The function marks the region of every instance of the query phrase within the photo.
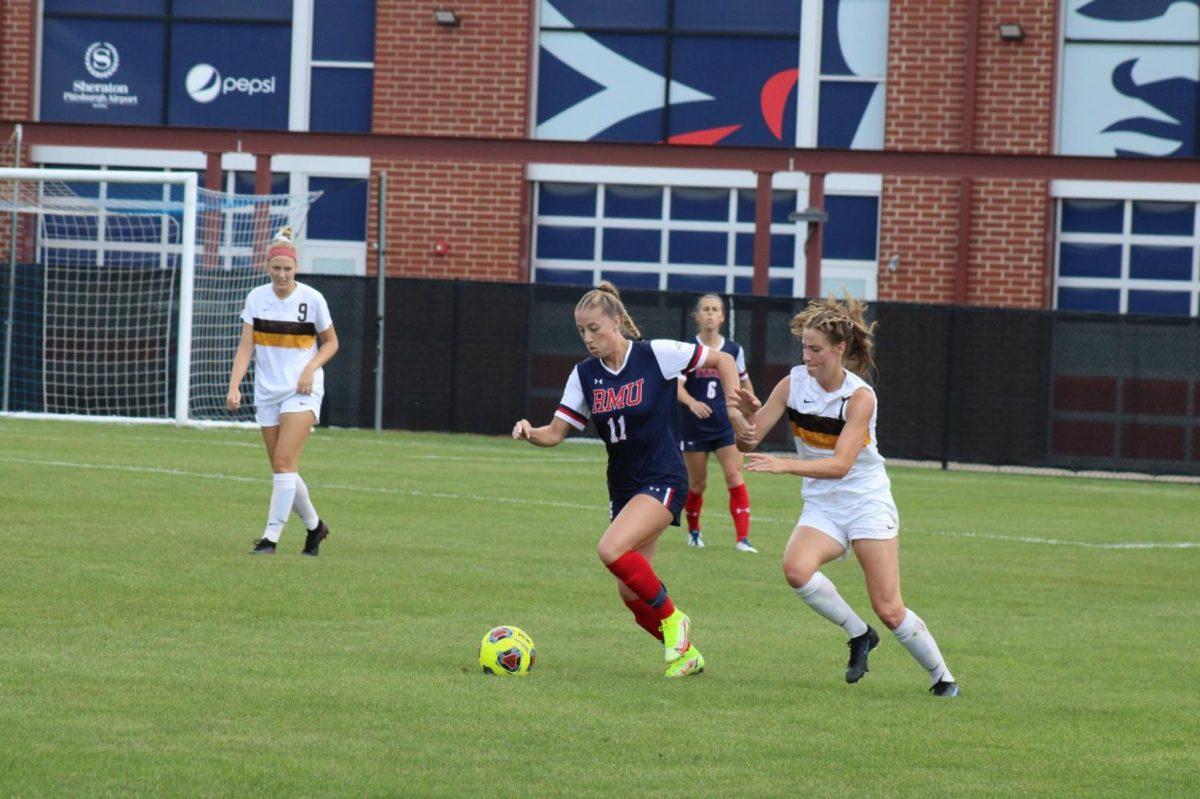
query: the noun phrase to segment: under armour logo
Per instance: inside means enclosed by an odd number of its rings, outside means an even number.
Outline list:
[[[596,385],[603,384],[604,380],[600,378],[596,378],[592,381],[594,385]]]

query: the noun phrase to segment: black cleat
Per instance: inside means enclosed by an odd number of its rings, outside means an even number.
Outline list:
[[[276,550],[276,544],[264,537],[255,541],[253,549],[248,553],[252,555],[267,554],[274,554]]]
[[[301,554],[315,557],[318,555],[321,542],[329,536],[329,529],[323,520],[319,520],[317,527],[307,532],[305,546]]]
[[[845,673],[845,679],[847,683],[857,683],[868,671],[868,654],[879,645],[880,640],[877,632],[869,626],[867,632],[848,641],[848,646],[850,650],[850,657]]]
[[[937,697],[950,698],[955,698],[959,696],[959,687],[956,682],[941,680],[936,683],[929,689],[931,694]]]

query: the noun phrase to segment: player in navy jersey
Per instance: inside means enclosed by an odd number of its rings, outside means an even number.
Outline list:
[[[692,641],[690,619],[675,606],[651,565],[658,540],[668,525],[678,525],[687,485],[687,473],[678,447],[675,423],[678,376],[701,367],[718,369],[724,394],[730,395],[739,388],[734,360],[728,355],[700,344],[666,340],[644,341],[613,285],[605,283],[584,295],[575,308],[576,327],[591,356],[572,369],[560,404],[549,424],[535,428],[524,418],[515,424],[512,437],[545,447],[561,444],[571,427],[583,431],[590,417],[607,448],[610,523],[597,545],[600,558],[617,579],[620,595],[640,626],[663,642],[669,678],[702,672],[705,662]],[[736,432],[753,435],[740,410],[729,411]]]
[[[750,526],[750,501],[742,474],[742,454],[737,450],[726,407],[726,400],[716,369],[699,368],[679,381],[679,401],[688,409],[683,415],[681,445],[688,473],[689,489],[685,505],[689,545],[699,547],[705,546],[701,533],[700,515],[707,482],[709,453],[714,452],[722,468],[729,495],[729,510],[734,523],[736,549],[741,552],[756,553],[748,538]],[[741,387],[752,393],[753,388],[746,372],[744,353],[740,345],[721,336],[720,329],[726,318],[723,299],[718,294],[705,294],[698,299],[692,315],[700,331],[695,339],[706,346],[729,354],[736,363]]]

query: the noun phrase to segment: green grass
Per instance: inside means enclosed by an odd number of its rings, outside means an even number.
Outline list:
[[[894,493],[901,511],[904,598],[929,623],[964,691],[957,702],[929,698],[926,675],[889,634],[871,659],[871,673],[856,687],[843,684],[844,635],[798,602],[781,579],[778,558],[800,508],[798,480],[772,475],[750,475],[757,557],[735,553],[719,474],[714,469],[705,520],[708,549],[690,550],[673,527],[660,544],[659,572],[693,619],[709,671],[668,683],[657,644],[632,623],[593,547],[607,521],[602,449],[583,444],[548,451],[483,437],[320,430],[306,448],[302,471],[333,534],[318,559],[301,558],[302,526],[292,521],[274,558],[245,555],[264,522],[271,481],[257,431],[112,426],[0,419],[0,795],[613,796],[1194,796],[1200,775],[1200,549],[1110,549],[1017,541],[1021,537],[1095,543],[1200,541],[1200,487],[893,468]],[[484,678],[475,663],[478,639],[499,623],[520,625],[538,642],[538,668],[526,679]],[[860,571],[852,559],[824,570],[859,612],[869,613]]]

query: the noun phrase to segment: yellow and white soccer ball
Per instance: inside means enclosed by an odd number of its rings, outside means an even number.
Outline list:
[[[485,674],[508,675],[525,675],[534,667],[536,652],[532,638],[519,628],[512,626],[499,626],[488,631],[480,643],[479,662]]]

